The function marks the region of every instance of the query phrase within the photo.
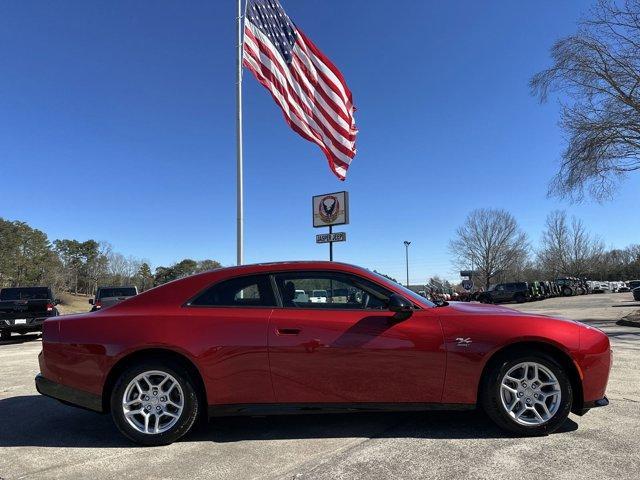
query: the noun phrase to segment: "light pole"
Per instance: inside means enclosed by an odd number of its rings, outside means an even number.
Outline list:
[[[404,241],[406,257],[406,285],[408,289],[409,287],[409,258],[408,253],[409,245],[412,243],[409,241]]]

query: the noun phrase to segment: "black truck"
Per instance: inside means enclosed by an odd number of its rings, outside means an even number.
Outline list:
[[[0,289],[0,340],[8,340],[13,332],[21,334],[42,331],[42,324],[46,318],[58,315],[56,306],[60,302],[55,299],[51,289],[47,287],[15,287]]]

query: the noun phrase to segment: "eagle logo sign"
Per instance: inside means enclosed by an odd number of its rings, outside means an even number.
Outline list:
[[[340,205],[338,200],[336,196],[330,195],[323,198],[320,202],[318,208],[320,217],[323,222],[328,224],[333,222],[337,219],[340,209]]]

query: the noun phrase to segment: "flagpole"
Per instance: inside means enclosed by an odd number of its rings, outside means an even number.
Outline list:
[[[244,262],[244,213],[243,190],[243,130],[242,107],[242,66],[243,44],[243,15],[242,0],[238,0],[237,5],[237,106],[237,184],[236,188],[237,192],[237,223],[236,227],[237,241],[237,265],[242,265]]]

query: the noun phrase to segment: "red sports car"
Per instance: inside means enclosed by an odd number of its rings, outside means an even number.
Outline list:
[[[480,405],[499,426],[525,436],[551,433],[563,423],[570,411],[581,415],[591,408],[608,404],[605,393],[612,359],[608,337],[601,331],[581,323],[516,312],[508,308],[470,303],[434,304],[398,284],[362,268],[333,262],[291,262],[224,268],[175,281],[95,313],[57,317],[45,320],[37,388],[40,393],[97,412],[110,412],[118,428],[133,441],[148,445],[168,444],[188,433],[199,415],[263,415],[271,413],[451,409],[472,409]]]

